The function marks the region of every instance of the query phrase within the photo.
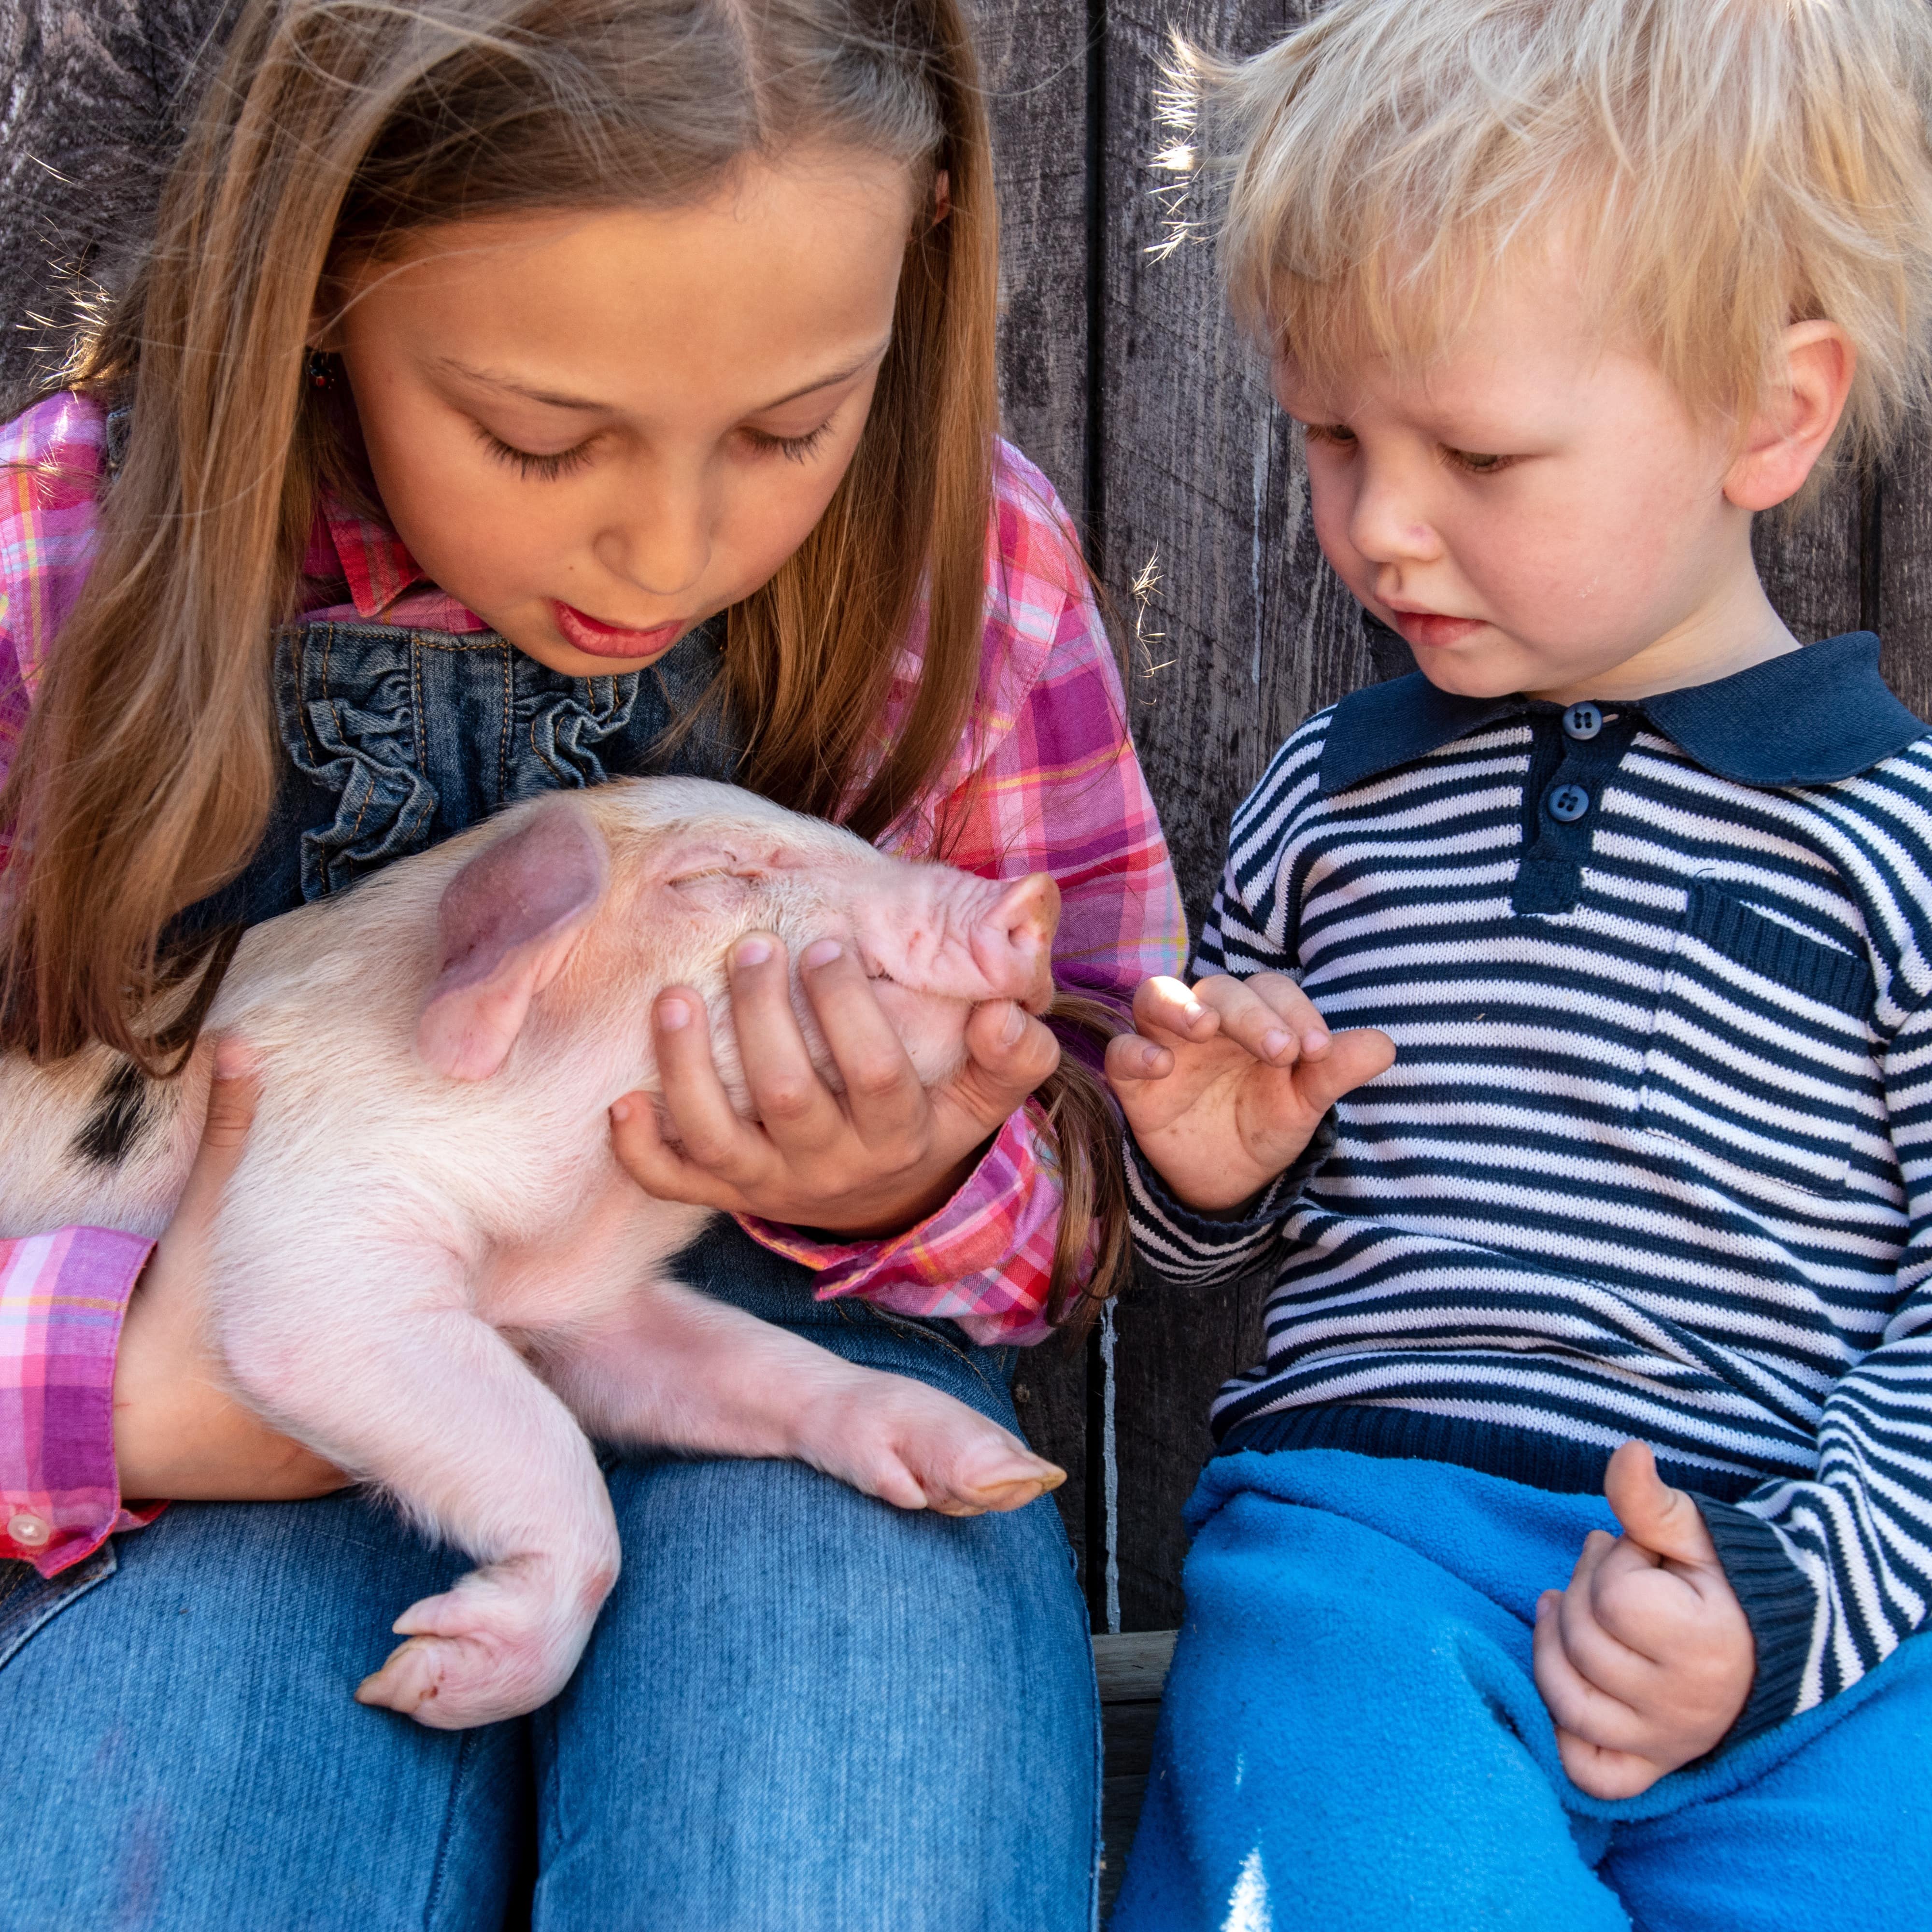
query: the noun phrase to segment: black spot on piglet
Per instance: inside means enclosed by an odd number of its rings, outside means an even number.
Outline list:
[[[117,1166],[127,1156],[146,1126],[147,1082],[131,1061],[119,1064],[104,1084],[97,1102],[70,1145],[76,1157],[97,1166]]]

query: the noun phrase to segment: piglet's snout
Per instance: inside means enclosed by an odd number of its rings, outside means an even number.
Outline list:
[[[976,958],[997,997],[1012,998],[1035,1013],[1045,1011],[1052,999],[1052,953],[1060,908],[1060,896],[1056,883],[1048,874],[1034,873],[1006,887],[984,919],[974,926],[972,944]]]
[[[1039,872],[1011,883],[987,880],[936,866],[897,868],[860,887],[853,909],[859,944],[870,971],[919,992],[972,1002],[1010,998],[1034,1012],[1044,1011],[1052,998],[1052,950],[1060,910],[1060,892],[1051,875]]]

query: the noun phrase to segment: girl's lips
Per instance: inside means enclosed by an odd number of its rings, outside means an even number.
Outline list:
[[[1393,611],[1396,629],[1412,647],[1442,647],[1459,643],[1484,627],[1481,621],[1427,612]]]
[[[591,655],[622,659],[646,658],[658,654],[678,640],[692,627],[687,620],[680,620],[645,630],[630,629],[610,625],[592,617],[560,600],[552,600],[554,613],[559,629],[569,644]]]

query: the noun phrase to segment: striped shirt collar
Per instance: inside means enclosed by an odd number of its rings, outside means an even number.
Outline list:
[[[1888,688],[1879,672],[1879,638],[1865,631],[1840,634],[1704,685],[1664,692],[1628,705],[1706,770],[1736,782],[1766,787],[1828,783],[1859,775],[1926,734],[1927,728]],[[1326,736],[1320,766],[1320,790],[1326,796],[1378,776],[1502,719],[1558,707],[1518,694],[1487,700],[1442,692],[1419,672],[1354,692],[1337,706]]]

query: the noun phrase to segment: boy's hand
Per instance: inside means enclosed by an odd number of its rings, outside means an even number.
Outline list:
[[[1728,1581],[1701,1514],[1690,1495],[1662,1484],[1650,1448],[1634,1440],[1618,1448],[1607,1471],[1604,1492],[1625,1531],[1621,1538],[1592,1532],[1567,1590],[1546,1592],[1538,1601],[1534,1648],[1535,1681],[1553,1720],[1563,1767],[1579,1789],[1601,1799],[1630,1798],[1717,1745],[1744,1708],[1755,1675],[1755,1643],[1747,1616]]]
[[[1245,980],[1216,975],[1189,988],[1166,976],[1143,982],[1133,1001],[1136,1033],[1114,1038],[1106,1051],[1106,1073],[1141,1148],[1180,1201],[1210,1214],[1235,1208],[1262,1189],[1300,1155],[1338,1097],[1386,1070],[1395,1059],[1394,1044],[1382,1033],[1367,1029],[1333,1036],[1299,986],[1283,974],[1264,974]]]

